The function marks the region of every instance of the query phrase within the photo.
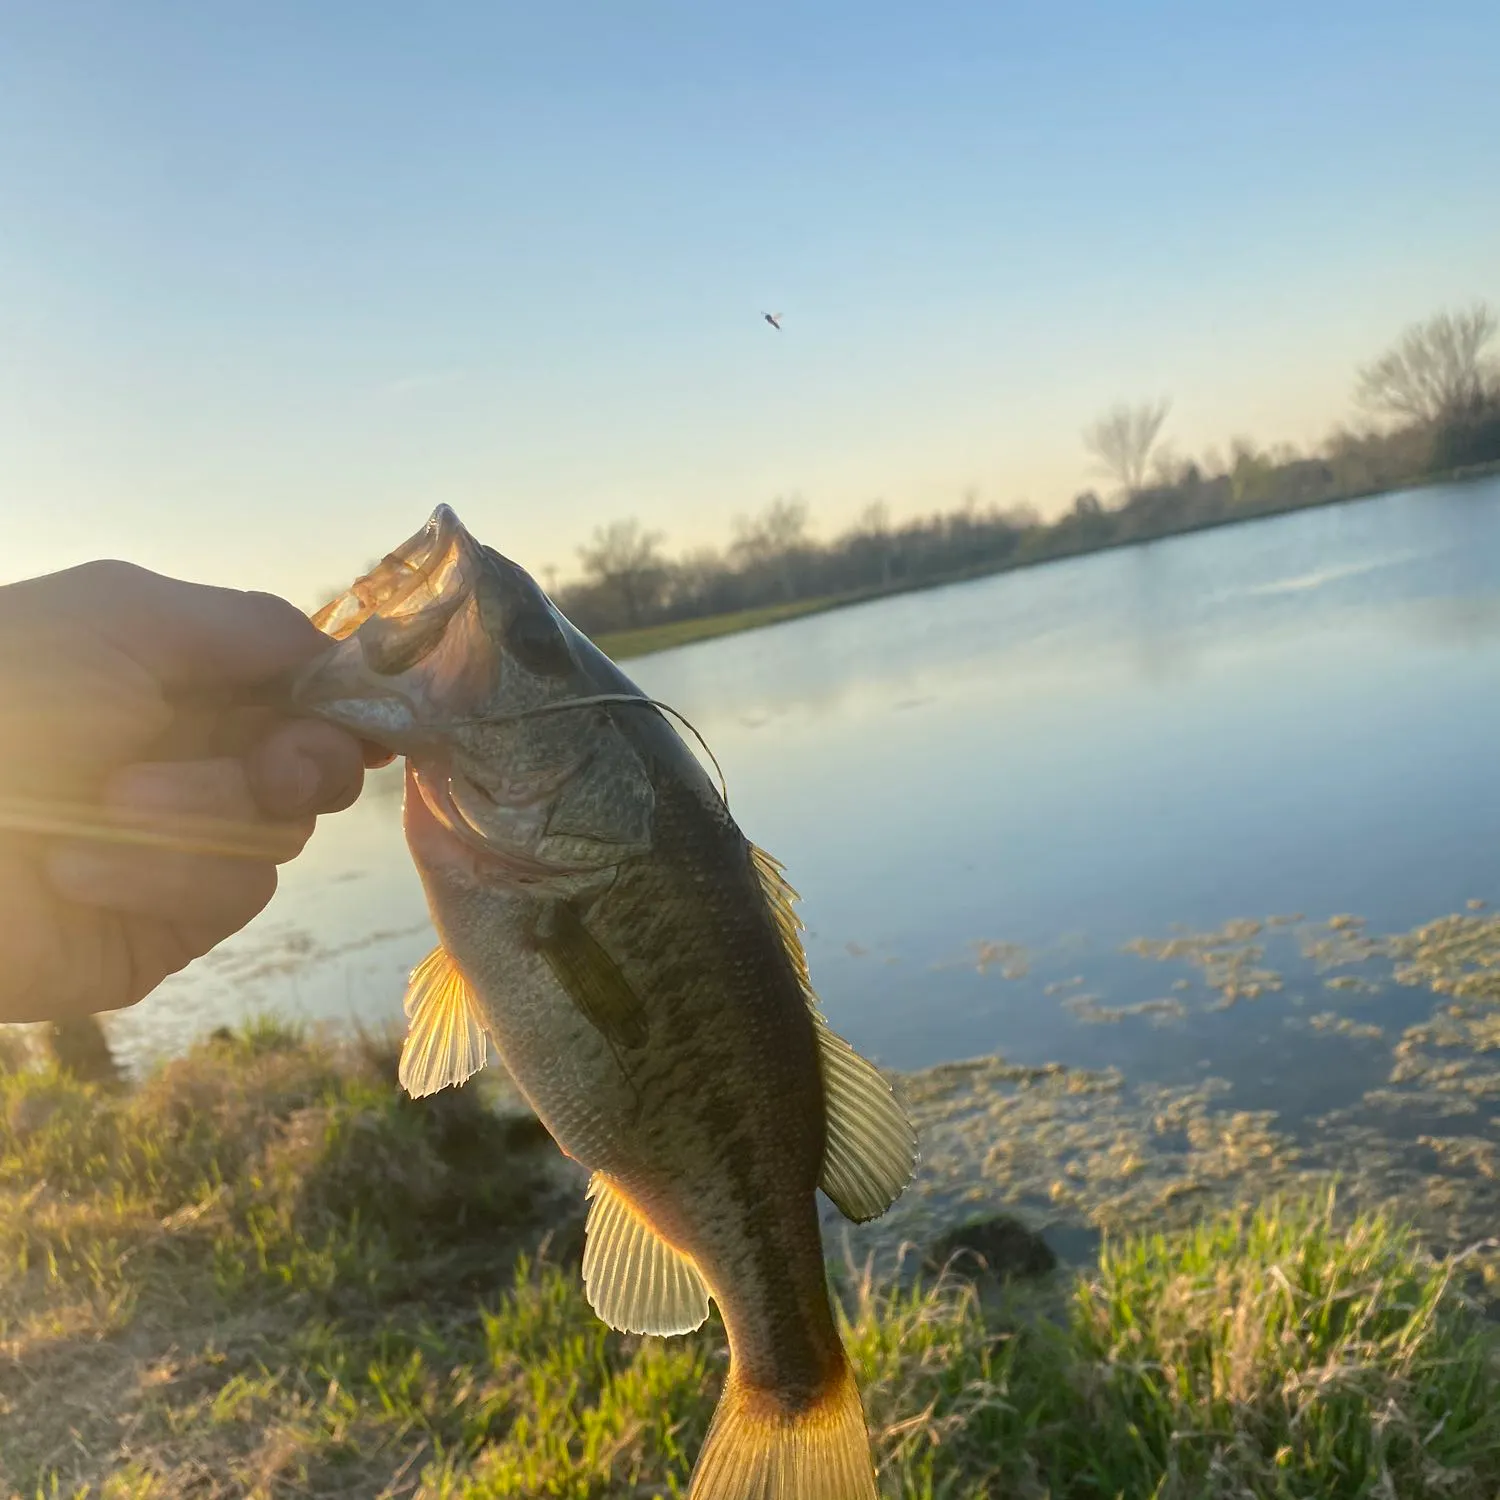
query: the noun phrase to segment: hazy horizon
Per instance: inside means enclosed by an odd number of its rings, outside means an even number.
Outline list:
[[[1053,6],[1043,16],[948,5],[912,17],[893,6],[634,7],[630,17],[586,7],[444,6],[409,15],[333,2],[313,12],[284,3],[195,14],[156,4],[6,7],[0,51],[0,486],[13,513],[6,577],[112,554],[180,575],[275,590],[303,604],[415,529],[438,500],[535,572],[577,573],[576,549],[596,526],[633,514],[677,551],[726,542],[736,515],[800,494],[824,537],[882,498],[895,519],[979,499],[1056,514],[1097,481],[1079,437],[1084,424],[1116,401],[1172,396],[1167,439],[1189,456],[1244,436],[1310,446],[1350,415],[1354,372],[1417,318],[1480,298],[1500,301],[1500,230],[1488,112],[1500,74],[1500,13],[1486,5],[1301,7]]]

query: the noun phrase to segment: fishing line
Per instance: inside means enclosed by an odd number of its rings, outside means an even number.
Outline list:
[[[667,703],[640,695],[618,693],[593,695],[571,699],[566,699],[508,712],[447,721],[439,725],[429,725],[423,727],[438,729],[518,722],[527,718],[579,707],[610,704],[648,706],[671,715],[689,730],[710,760],[719,779],[722,800],[728,809],[727,781],[721,766],[705,738],[685,715]]]
[[[274,824],[257,824],[208,816],[176,815],[146,822],[83,802],[0,795],[0,832],[125,845],[192,855],[282,862],[296,855],[301,838]],[[718,777],[722,800],[728,809],[727,783],[722,767],[704,737],[687,717],[667,703],[637,695],[599,694],[474,718],[453,720],[435,728],[507,723],[573,708],[613,704],[647,706],[672,715],[689,730],[710,760]]]
[[[162,815],[146,823],[139,812],[127,815],[84,802],[12,796],[0,798],[0,832],[116,844],[193,855],[281,862],[294,858],[304,842],[300,832],[272,823],[264,824],[184,814]]]

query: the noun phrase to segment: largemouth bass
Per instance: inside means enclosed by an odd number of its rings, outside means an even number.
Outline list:
[[[834,1320],[815,1202],[819,1187],[854,1222],[879,1217],[907,1185],[916,1164],[916,1136],[888,1084],[824,1020],[809,980],[792,891],[775,860],[746,840],[699,761],[654,703],[560,613],[523,569],[477,541],[443,506],[422,530],[313,618],[337,643],[295,685],[296,702],[406,757],[405,830],[441,942],[411,975],[400,1081],[415,1096],[463,1083],[495,1050],[561,1150],[591,1171],[583,1278],[592,1309],[614,1329],[657,1335],[682,1334],[704,1323],[712,1296],[726,1324],[732,1362],[691,1482],[690,1500],[874,1500],[875,1476],[861,1400]]]

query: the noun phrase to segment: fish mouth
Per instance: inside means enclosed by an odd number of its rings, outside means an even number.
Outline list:
[[[291,686],[292,703],[397,753],[408,753],[431,740],[433,730],[442,721],[476,713],[492,693],[500,665],[501,645],[486,628],[478,597],[485,571],[492,567],[487,552],[447,505],[438,505],[425,525],[311,617],[311,623],[334,642],[299,674]]]
[[[337,641],[345,640],[376,614],[399,619],[442,604],[457,594],[467,595],[484,550],[448,505],[440,503],[420,530],[385,556],[375,567],[310,617],[314,626]]]

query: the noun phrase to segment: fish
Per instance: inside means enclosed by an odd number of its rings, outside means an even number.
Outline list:
[[[438,506],[424,528],[312,617],[334,642],[292,685],[295,703],[405,758],[404,828],[439,943],[410,975],[399,1080],[414,1097],[462,1084],[496,1055],[562,1152],[590,1172],[582,1278],[591,1309],[613,1329],[667,1337],[700,1328],[716,1303],[729,1340],[729,1371],[690,1480],[689,1500],[875,1500],[876,1472],[861,1396],[835,1318],[820,1238],[819,1189],[854,1223],[879,1218],[910,1182],[919,1160],[916,1132],[889,1081],[828,1024],[811,982],[793,890],[780,863],[744,835],[706,769],[665,712],[568,620],[522,567],[475,539],[449,507]]]

